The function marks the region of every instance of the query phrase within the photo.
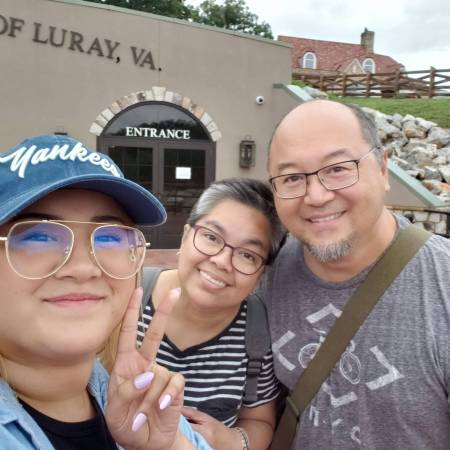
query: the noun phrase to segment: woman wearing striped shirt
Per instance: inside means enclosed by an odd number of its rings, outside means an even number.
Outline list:
[[[257,401],[244,404],[243,396],[246,379],[247,357],[245,347],[245,336],[247,304],[245,300],[254,289],[266,266],[274,257],[285,233],[276,215],[270,188],[262,181],[234,178],[214,183],[204,192],[193,209],[184,230],[179,254],[178,269],[163,271],[159,276],[144,312],[142,327],[146,329],[159,302],[171,288],[181,287],[181,297],[170,317],[164,338],[158,353],[157,362],[171,371],[182,373],[186,380],[184,414],[215,450],[239,450],[244,449],[265,450],[271,442],[275,420],[275,402],[280,390],[274,374],[271,351],[265,356],[258,380]]]

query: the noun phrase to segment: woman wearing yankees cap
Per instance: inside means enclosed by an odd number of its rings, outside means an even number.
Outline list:
[[[179,295],[175,289],[168,294],[157,311],[148,336],[138,351],[135,345],[135,332],[142,291],[138,286],[138,276],[144,260],[146,247],[145,239],[135,224],[159,225],[165,221],[166,215],[163,206],[147,190],[124,178],[117,166],[107,156],[90,151],[80,142],[65,136],[39,136],[25,141],[0,156],[0,447],[8,449],[110,449],[145,450],[210,449],[207,444],[180,415],[183,398],[183,376],[171,374],[154,362],[168,315]],[[109,350],[108,338],[120,329],[117,353],[108,386],[108,376],[96,356]]]

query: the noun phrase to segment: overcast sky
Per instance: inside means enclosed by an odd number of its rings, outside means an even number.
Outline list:
[[[450,69],[450,0],[335,0],[247,0],[246,2],[252,12],[258,15],[260,21],[266,21],[271,25],[274,36],[283,35],[351,43],[359,43],[361,33],[365,27],[375,32],[375,42],[374,49],[376,53],[389,55],[405,66],[407,70],[423,70],[433,66],[439,69]],[[198,5],[202,1],[188,0],[187,3]]]

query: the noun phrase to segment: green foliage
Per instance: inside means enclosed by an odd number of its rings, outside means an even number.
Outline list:
[[[122,7],[180,19],[189,20],[200,23],[268,38],[273,39],[271,28],[269,24],[265,22],[258,22],[258,16],[252,13],[244,0],[226,0],[222,3],[218,5],[217,0],[205,0],[197,8],[193,6],[185,4],[185,0],[86,0],[96,3]]]
[[[162,1],[158,0],[86,0],[96,3],[126,8],[170,17],[173,17],[187,20],[191,17],[192,7],[185,4],[185,0],[166,0]]]
[[[292,80],[292,84],[300,87],[304,87],[307,86],[307,83],[303,82],[305,81],[297,80]]]
[[[218,4],[216,0],[204,0],[198,8],[194,9],[192,19],[196,22],[242,32],[260,36],[273,39],[270,25],[265,22],[258,22],[258,16],[250,11],[244,0],[225,0],[222,4]]]
[[[429,99],[425,98],[413,99],[385,99],[381,98],[335,97],[333,96],[333,100],[339,101],[345,103],[352,103],[374,109],[390,115],[397,113],[403,115],[410,114],[416,117],[420,117],[434,122],[443,128],[450,128],[450,99]]]

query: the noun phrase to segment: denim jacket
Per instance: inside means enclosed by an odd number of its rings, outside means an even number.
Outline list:
[[[42,430],[25,410],[17,400],[14,392],[4,380],[0,378],[0,446],[1,450],[55,450]],[[108,377],[107,373],[98,360],[95,364],[88,387],[89,391],[95,398],[102,409],[105,407],[107,396]],[[179,425],[180,430],[192,443],[197,450],[212,450],[200,434],[194,432],[184,417],[181,417]]]

